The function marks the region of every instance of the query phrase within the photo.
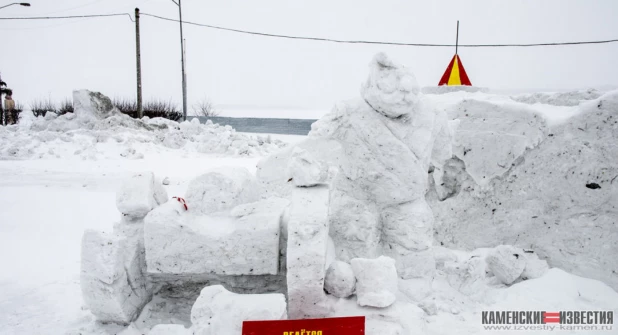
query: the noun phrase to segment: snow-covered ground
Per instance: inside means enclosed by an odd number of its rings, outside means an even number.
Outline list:
[[[239,134],[212,126],[189,124],[179,125],[153,120],[144,121],[143,125],[167,124],[168,130],[152,129],[123,124],[127,121],[119,117],[105,126],[99,122],[84,131],[83,124],[61,128],[77,122],[68,117],[54,119],[50,117],[46,120],[27,120],[20,126],[0,130],[0,250],[0,334],[117,334],[123,326],[96,324],[90,311],[84,310],[80,285],[80,255],[82,234],[86,228],[110,232],[120,216],[115,204],[117,190],[123,180],[135,172],[153,171],[158,178],[169,178],[170,183],[165,187],[169,196],[183,196],[190,180],[213,167],[245,167],[253,174],[260,159],[304,140],[304,136],[271,135],[268,141],[265,135]],[[416,330],[416,334],[481,334],[480,310],[618,310],[618,292],[598,281],[575,276],[555,267],[540,278],[518,282],[510,287],[474,277],[480,271],[472,260],[486,255],[484,250],[460,252],[438,247],[438,271],[430,294],[424,284],[412,286],[389,308],[368,313],[376,325],[400,322],[407,331]],[[456,92],[426,97],[439,109],[446,111],[450,116],[478,106],[475,102],[519,110],[528,108],[543,117],[545,123],[530,123],[544,138],[585,111],[587,104],[578,105],[573,99],[593,100],[600,95],[584,93],[517,96],[516,101],[508,96],[479,92]],[[338,316],[361,314],[354,301],[340,299],[334,307]],[[482,233],[455,227],[457,222],[449,222],[438,231],[469,236]],[[437,219],[444,219],[454,199],[448,199],[433,208]],[[522,151],[536,150],[539,140],[527,133]],[[466,206],[466,202],[453,204],[467,223],[475,218],[464,214]],[[478,238],[473,243],[453,242],[449,247],[476,247],[484,243]],[[207,145],[225,147],[214,153],[199,148]],[[472,178],[481,176],[486,170],[468,171]],[[606,213],[615,224],[618,216],[614,210]],[[492,166],[493,172],[500,179],[504,171]],[[461,278],[456,265],[469,273]],[[464,295],[460,290],[466,284],[471,291]],[[496,240],[492,248],[504,242]],[[568,266],[568,262],[556,262]]]

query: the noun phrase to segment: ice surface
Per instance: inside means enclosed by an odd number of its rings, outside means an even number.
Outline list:
[[[281,320],[287,318],[286,309],[286,302],[284,294],[237,294],[227,291],[221,284],[204,288],[191,310],[192,334],[197,335],[218,335],[222,334],[237,335],[241,334],[243,321],[260,320]]]
[[[325,317],[330,311],[324,290],[326,256],[328,241],[328,208],[329,190],[327,186],[318,186],[310,188],[297,188],[293,190],[288,229],[287,256],[287,280],[289,315],[291,319]]]
[[[397,270],[395,266],[395,260],[385,256],[381,256],[375,259],[368,259],[356,258],[351,260],[351,265],[355,276],[357,280],[356,289],[357,303],[361,306],[379,307],[382,308],[392,305],[395,301],[398,290],[397,275]]]
[[[232,208],[238,205],[257,201],[259,197],[258,187],[254,177],[247,169],[234,167],[213,169],[196,178],[188,185],[185,197],[186,202],[192,213],[199,214],[208,214],[230,210]]]
[[[133,218],[143,218],[149,212],[156,207],[168,201],[167,193],[161,184],[161,182],[157,180],[152,172],[137,173],[126,180],[118,191],[116,198],[116,204],[119,211],[124,215]]]
[[[152,296],[152,291],[145,278],[145,265],[143,259],[143,248],[138,237],[130,237],[87,230],[84,234],[82,242],[81,269],[81,276],[80,280],[83,298],[85,303],[90,310],[100,321],[107,322],[127,323],[133,320]]]
[[[375,56],[370,65],[370,72],[369,77],[362,87],[361,94],[363,98],[374,110],[388,117],[395,118],[413,112],[416,102],[417,104],[420,89],[415,77],[411,72],[402,66],[393,62],[385,53],[380,53]]]
[[[356,283],[356,278],[350,264],[340,261],[334,261],[328,268],[326,272],[324,289],[330,294],[340,298],[346,298],[354,294]]]
[[[273,198],[260,202],[258,206],[245,205],[233,211],[237,216],[207,216],[194,211],[190,204],[187,212],[177,201],[171,201],[155,209],[146,216],[144,232],[148,272],[152,274],[171,275],[192,275],[207,274],[230,275],[252,275],[277,274],[279,266],[279,245],[282,214],[288,204],[287,200]]]

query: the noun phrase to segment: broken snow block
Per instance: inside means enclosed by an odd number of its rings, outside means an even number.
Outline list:
[[[539,259],[536,253],[532,252],[527,252],[527,250],[524,254],[525,262],[525,266],[524,270],[521,275],[521,279],[534,279],[539,278],[545,274],[549,269],[549,265],[548,267],[547,261]]]
[[[326,272],[325,283],[325,290],[330,294],[340,298],[346,298],[352,295],[354,292],[356,284],[356,280],[354,273],[350,264],[340,261],[334,261],[330,266]]]
[[[286,208],[290,204],[286,199],[271,198],[254,204],[246,204],[232,210],[237,216],[208,216],[194,213],[191,206],[187,212],[178,202],[171,201],[150,212],[145,218],[144,235],[148,273],[155,274],[183,275],[204,274],[233,275],[254,275],[277,274],[279,263],[279,247],[281,224],[281,219]]]
[[[90,118],[94,117],[98,119],[104,119],[111,116],[116,113],[121,113],[113,104],[110,98],[98,92],[93,92],[86,90],[75,90],[73,93],[73,100],[74,114],[78,117],[86,117]]]
[[[192,334],[197,335],[241,334],[243,321],[262,320],[287,320],[285,295],[279,293],[273,294],[236,294],[228,291],[221,285],[204,287],[191,310]]]
[[[193,335],[192,331],[186,328],[182,325],[176,324],[160,324],[153,327],[148,333],[148,335]]]
[[[358,305],[383,308],[392,305],[395,301],[398,288],[398,277],[394,259],[385,256],[381,256],[375,259],[370,259],[356,258],[351,260],[351,265],[357,280],[356,289],[357,301]]]
[[[295,186],[300,187],[308,187],[318,185],[326,182],[329,176],[328,165],[313,158],[309,152],[299,147],[294,147],[291,157],[288,163],[287,174]]]
[[[233,167],[225,167],[213,169],[206,173],[192,180],[189,184],[185,195],[185,199],[191,211],[201,214],[208,214],[219,212],[226,211],[238,205],[253,202],[259,200],[259,195],[257,183],[254,176],[245,168]]]
[[[160,183],[156,179],[152,172],[137,173],[125,180],[116,194],[116,205],[119,211],[124,215],[133,218],[142,218],[153,209],[161,204],[165,203],[168,199],[167,193]]]
[[[328,242],[328,209],[329,189],[325,186],[318,186],[311,188],[295,188],[292,192],[292,204],[290,209],[288,227],[287,256],[287,283],[290,317],[294,319],[326,317],[329,313],[330,308],[327,303],[324,287],[326,257]]]
[[[523,250],[509,245],[500,245],[490,252],[487,256],[486,260],[488,269],[503,283],[508,285],[514,282],[521,275],[525,268],[526,262]]]
[[[370,74],[366,82],[361,89],[361,94],[364,100],[376,111],[390,118],[396,118],[402,115],[411,113],[414,109],[414,105],[418,102],[420,93],[420,88],[413,73],[408,69],[394,62],[384,53],[378,53],[373,59],[370,65]]]
[[[120,323],[127,324],[136,318],[143,307],[151,298],[152,292],[146,281],[144,274],[145,265],[143,259],[143,248],[137,240],[118,235],[86,230],[82,240],[81,263],[81,275],[80,279],[83,298],[84,302],[99,321]]]

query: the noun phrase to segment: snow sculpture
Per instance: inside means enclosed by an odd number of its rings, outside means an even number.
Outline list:
[[[73,106],[75,115],[80,118],[89,118],[104,119],[109,117],[116,113],[120,113],[118,109],[112,104],[111,99],[99,92],[93,92],[86,90],[77,90],[73,92]]]
[[[193,210],[195,203],[189,203],[187,212],[180,202],[172,201],[150,212],[145,219],[145,237],[146,257],[148,272],[152,274],[173,275],[215,274],[222,275],[250,275],[277,274],[279,267],[279,249],[281,218],[285,209],[290,204],[286,199],[271,198],[254,204],[245,204],[232,209],[233,216],[207,216]]]
[[[354,274],[357,279],[356,292],[358,305],[384,308],[390,306],[395,302],[398,289],[398,278],[394,259],[387,257],[381,256],[376,259],[368,259],[356,258],[351,260],[351,264]]]
[[[370,66],[370,75],[366,82],[361,89],[361,93],[366,102],[376,111],[388,117],[396,118],[411,112],[410,107],[415,105],[419,99],[420,88],[416,81],[415,76],[409,71],[392,61],[384,53],[380,53],[375,56],[373,61]]]
[[[191,181],[186,192],[185,198],[189,207],[193,213],[202,214],[209,214],[228,210],[238,205],[253,202],[259,200],[259,195],[255,178],[246,168],[230,167],[223,168],[215,168]]]
[[[531,251],[524,251],[524,257],[526,261],[526,265],[521,275],[521,279],[534,279],[539,278],[545,274],[549,269],[548,264],[546,260],[542,260],[538,258],[537,254]]]
[[[168,200],[167,194],[160,182],[156,180],[152,172],[136,174],[122,184],[116,195],[116,204],[119,211],[124,215],[133,218],[142,218],[154,208]]]
[[[356,283],[356,278],[350,264],[340,261],[334,261],[329,267],[326,272],[325,283],[324,287],[327,292],[332,295],[339,298],[346,298],[354,294]]]
[[[301,318],[324,317],[329,315],[330,310],[324,289],[325,267],[328,239],[328,208],[329,190],[327,186],[318,186],[309,188],[295,188],[292,192],[292,202],[288,224],[287,273],[289,316],[293,319]]]
[[[229,292],[221,284],[204,288],[191,310],[192,334],[198,335],[241,334],[243,321],[254,320],[281,320],[287,318],[286,311],[286,303],[284,294],[246,294],[242,295]]]
[[[396,260],[399,276],[403,278],[430,277],[435,268],[431,247],[433,238],[433,215],[425,200],[430,165],[440,168],[452,155],[452,130],[448,123],[446,114],[433,108],[420,94],[413,75],[406,69],[389,60],[384,54],[378,54],[371,64],[371,75],[361,92],[364,100],[350,101],[338,104],[330,114],[313,124],[310,137],[337,141],[345,158],[329,164],[338,164],[339,173],[331,181],[331,196],[329,213],[330,233],[335,243],[338,259],[345,261],[355,258],[374,258],[385,253]]]

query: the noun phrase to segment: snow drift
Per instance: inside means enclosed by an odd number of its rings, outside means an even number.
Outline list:
[[[202,125],[197,118],[180,123],[160,118],[150,119],[146,117],[139,119],[134,119],[119,112],[104,95],[96,92],[76,91],[74,95],[74,113],[69,113],[59,116],[50,112],[44,117],[22,119],[18,125],[0,127],[0,160],[69,158],[88,159],[116,158],[139,159],[150,152],[157,152],[162,150],[179,149],[189,152],[228,155],[263,155],[274,152],[285,146],[283,142],[271,139],[267,136],[250,136],[237,133],[230,126],[222,126],[208,122]]]

